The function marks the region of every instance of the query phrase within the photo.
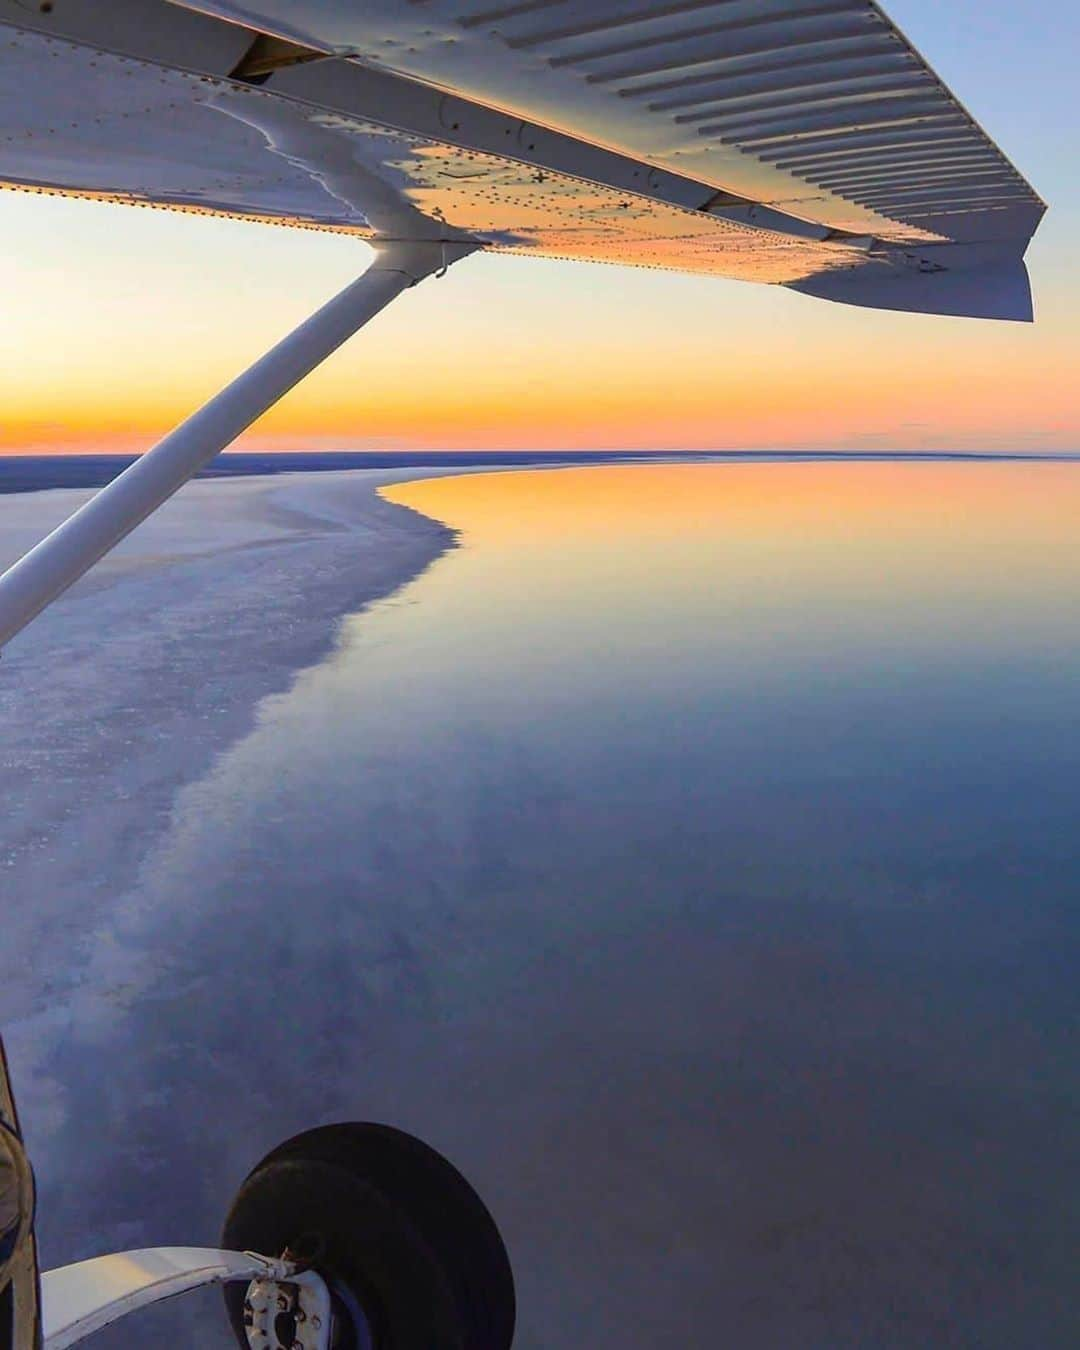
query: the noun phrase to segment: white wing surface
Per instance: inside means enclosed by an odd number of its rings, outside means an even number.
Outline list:
[[[867,0],[305,0],[54,0],[0,0],[0,181],[7,185],[373,235],[466,239],[492,249],[671,268],[788,285],[827,298],[887,308],[1020,319],[1032,317],[1023,252],[1045,208],[1038,196],[879,9]]]

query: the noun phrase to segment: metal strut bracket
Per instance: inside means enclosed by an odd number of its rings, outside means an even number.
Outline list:
[[[469,241],[392,240],[377,245],[376,259],[367,270],[103,489],[0,577],[0,648],[277,401],[405,289],[476,249]]]

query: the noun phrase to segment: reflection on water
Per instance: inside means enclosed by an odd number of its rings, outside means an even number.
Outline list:
[[[1080,655],[1080,472],[1074,466],[778,465],[591,469],[447,479],[392,488],[387,494],[462,529],[462,545],[392,600],[347,622],[339,652],[265,707],[258,729],[182,800],[175,826],[118,929],[93,957],[104,989],[57,1070],[77,1110],[53,1149],[68,1152],[67,1187],[44,1205],[54,1257],[72,1254],[95,1214],[95,1243],[211,1239],[229,1190],[253,1159],[288,1132],[334,1117],[389,1119],[430,1139],[472,1177],[502,1223],[519,1273],[522,1346],[1071,1346],[1068,1103],[1078,1084],[1068,1036],[1077,1011],[1068,965],[1077,930]]]

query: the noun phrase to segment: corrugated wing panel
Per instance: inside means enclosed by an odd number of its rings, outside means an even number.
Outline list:
[[[361,7],[347,0],[192,0],[200,7],[441,84],[704,179],[716,186],[835,227],[901,240],[931,233],[955,240],[1029,238],[1044,208],[1035,192],[872,0],[503,0],[371,0]],[[900,171],[888,179],[878,172],[885,163]]]

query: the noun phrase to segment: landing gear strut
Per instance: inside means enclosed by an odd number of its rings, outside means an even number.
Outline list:
[[[349,1123],[317,1128],[290,1139],[268,1154],[247,1176],[228,1211],[220,1248],[155,1248],[106,1255],[38,1275],[33,1227],[34,1193],[0,1041],[0,1350],[65,1350],[138,1309],[209,1284],[223,1284],[227,1314],[241,1350],[511,1350],[515,1321],[515,1293],[510,1261],[494,1220],[472,1187],[448,1161],[418,1139],[386,1125]]]

